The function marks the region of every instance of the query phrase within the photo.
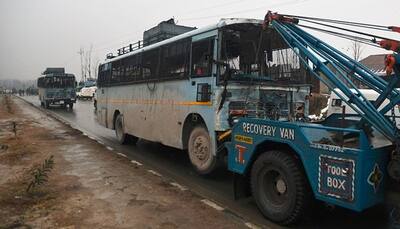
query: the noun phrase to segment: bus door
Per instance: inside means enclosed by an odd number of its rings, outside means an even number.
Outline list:
[[[209,32],[192,37],[191,64],[191,69],[190,73],[191,83],[192,87],[196,93],[195,96],[195,101],[201,104],[204,103],[210,103],[212,99],[212,91],[215,86],[215,76],[216,71],[213,67],[213,59],[216,59],[216,46],[215,44],[216,40],[217,30]]]

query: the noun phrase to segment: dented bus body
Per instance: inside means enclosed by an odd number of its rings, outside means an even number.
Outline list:
[[[271,120],[284,121],[300,120],[308,115],[308,99],[310,92],[310,77],[294,53],[273,29],[262,30],[262,21],[250,19],[223,19],[216,25],[194,30],[113,58],[100,65],[98,78],[97,103],[97,121],[102,125],[115,130],[118,140],[123,143],[130,139],[136,140],[140,138],[160,143],[180,149],[187,149],[194,168],[201,174],[207,174],[215,169],[226,152],[221,149],[228,132],[240,117],[267,118]]]

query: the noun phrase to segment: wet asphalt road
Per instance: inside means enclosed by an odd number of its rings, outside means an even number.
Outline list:
[[[49,109],[51,113],[66,121],[79,130],[113,148],[117,151],[126,155],[130,159],[143,163],[146,167],[155,170],[164,176],[170,178],[187,187],[196,193],[204,197],[215,201],[230,211],[244,219],[245,222],[250,222],[259,226],[268,228],[279,228],[279,226],[265,219],[258,211],[252,198],[243,199],[236,201],[233,198],[232,183],[232,176],[228,171],[222,170],[211,178],[207,178],[197,175],[191,167],[189,159],[186,152],[169,147],[156,143],[140,140],[137,145],[120,145],[116,140],[114,131],[103,127],[96,123],[94,109],[92,101],[78,101],[74,106],[73,111],[54,106]],[[356,228],[388,228],[389,222],[389,216],[390,208],[383,206],[378,206],[361,213],[356,213],[340,208],[331,209],[320,206],[310,218],[301,223],[298,227],[303,228],[345,228],[349,227]],[[40,102],[36,96],[26,96],[22,98],[40,108]]]

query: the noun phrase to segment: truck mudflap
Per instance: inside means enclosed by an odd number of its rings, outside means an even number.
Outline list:
[[[240,185],[245,185],[253,164],[261,154],[266,153],[271,149],[289,151],[301,163],[315,198],[322,201],[357,211],[361,211],[374,205],[384,202],[385,185],[387,177],[386,168],[389,155],[394,146],[390,145],[378,148],[372,148],[367,136],[363,131],[355,129],[328,127],[318,124],[286,122],[267,120],[242,118],[232,129],[232,140],[226,144],[228,151],[228,169],[243,178],[235,178],[235,198],[249,194]],[[352,135],[351,140],[345,138],[346,135]]]

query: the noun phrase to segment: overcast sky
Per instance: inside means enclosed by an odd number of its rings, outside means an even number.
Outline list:
[[[400,0],[336,0],[332,1],[322,0],[206,0],[197,1],[181,0],[158,1],[154,0],[139,1],[129,0],[0,0],[0,79],[36,79],[46,67],[65,67],[67,72],[74,73],[80,80],[80,57],[78,53],[80,48],[88,49],[93,45],[93,59],[103,61],[106,53],[113,52],[121,46],[141,39],[143,31],[157,24],[161,21],[174,17],[179,24],[200,27],[215,23],[221,18],[234,17],[257,18],[261,20],[269,9],[283,13],[345,20],[378,24],[400,26]],[[347,51],[351,41],[321,36],[325,39],[343,51]],[[382,50],[365,47],[362,56],[384,52]],[[400,39],[400,34],[395,37]]]

